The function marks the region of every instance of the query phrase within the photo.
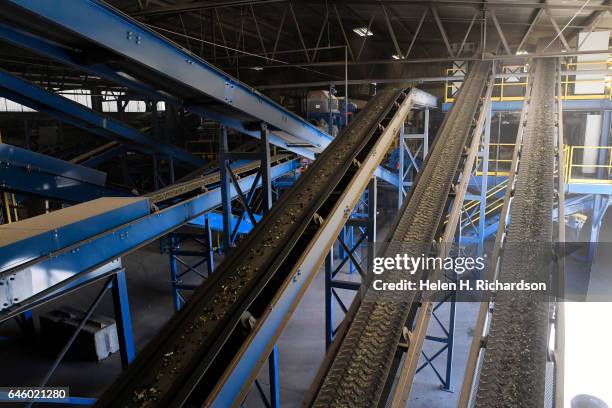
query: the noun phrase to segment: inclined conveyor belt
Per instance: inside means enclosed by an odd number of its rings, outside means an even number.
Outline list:
[[[196,290],[183,309],[169,321],[158,335],[105,393],[95,406],[102,407],[159,407],[182,406],[195,388],[199,404],[218,379],[211,372],[218,373],[227,360],[219,361],[225,350],[237,350],[241,344],[234,344],[235,332],[240,329],[240,319],[257,296],[271,296],[270,289],[275,281],[282,281],[287,277],[278,272],[282,262],[295,262],[289,252],[294,248],[302,248],[299,241],[321,206],[337,187],[345,175],[358,165],[354,160],[367,145],[371,147],[381,129],[380,124],[395,112],[407,96],[400,87],[392,87],[379,92],[297,181],[281,198],[244,241],[239,244],[200,288]]]
[[[404,326],[413,302],[418,301],[416,292],[400,291],[395,292],[366,290],[360,306],[337,353],[313,403],[314,407],[375,407],[385,402],[381,401],[392,363]],[[429,252],[445,210],[448,196],[456,174],[490,68],[490,62],[477,62],[471,67],[469,76],[463,85],[456,102],[438,134],[436,142],[409,200],[405,204],[390,243],[386,249],[385,256],[392,256],[399,252],[417,257]],[[404,279],[415,280],[421,278],[421,270],[414,275],[398,271],[389,271],[384,274],[385,281],[394,282]]]
[[[556,59],[541,59],[536,63],[530,110],[526,125],[515,190],[510,213],[510,222],[498,279],[502,282],[548,282],[552,257],[553,174],[555,149],[555,113]],[[499,291],[496,296],[476,398],[476,407],[544,407],[546,361],[547,357],[549,303],[545,293],[533,291]]]

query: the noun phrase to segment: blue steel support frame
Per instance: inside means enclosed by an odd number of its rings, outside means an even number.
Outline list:
[[[33,276],[42,277],[47,276],[55,270],[70,271],[72,275],[59,283],[38,292],[31,294],[29,298],[25,298],[11,308],[0,311],[0,321],[13,317],[30,308],[28,304],[43,301],[60,289],[58,285],[77,285],[87,283],[89,278],[86,272],[91,271],[122,255],[174,230],[181,226],[221,205],[221,189],[214,189],[156,212],[152,212],[129,220],[123,221],[117,226],[76,242],[68,241],[70,246],[53,249],[54,257],[45,256],[39,242],[34,242],[27,248],[23,247],[20,253],[12,255],[17,259],[6,258],[0,274],[19,273],[28,267]],[[274,165],[271,169],[271,178],[277,178],[297,168],[297,159]],[[256,175],[241,177],[238,181],[241,188],[248,191]],[[236,197],[237,191],[232,186],[231,196]],[[73,226],[76,232],[79,227],[78,223]]]
[[[455,323],[456,309],[456,291],[451,291],[445,298],[434,306],[432,310],[432,316],[444,333],[443,337],[427,335],[426,340],[442,344],[442,347],[438,349],[435,353],[430,356],[422,350],[421,354],[426,361],[416,369],[417,373],[429,365],[440,382],[440,389],[447,392],[454,392],[454,388],[452,385],[452,368],[454,348]],[[449,309],[448,325],[447,327],[437,314],[439,308],[446,303],[448,303]],[[446,358],[443,375],[433,364],[435,359],[442,355],[446,350]]]
[[[482,147],[479,156],[481,157],[482,171],[479,201],[480,217],[478,221],[478,243],[477,256],[482,256],[484,252],[485,229],[486,225],[486,213],[488,185],[489,148],[490,144],[490,136],[492,113],[490,106],[485,117],[484,131],[481,139],[482,141],[481,145]]]
[[[125,274],[125,270],[122,268],[115,271],[106,278],[102,287],[86,312],[83,318],[49,368],[38,386],[45,387],[76,339],[78,335],[97,307],[106,293],[111,289],[112,295],[118,336],[120,349],[120,357],[124,368],[130,364],[135,357],[135,350],[132,329],[132,325]],[[69,405],[92,405],[96,402],[96,398],[70,397],[66,399],[48,400],[44,399],[38,400],[34,400],[26,405],[30,408],[34,402],[55,403]],[[0,401],[10,401],[7,395],[0,393]],[[31,314],[31,310],[25,312]]]
[[[358,227],[361,234],[357,242],[347,245],[343,239],[342,235],[338,237],[338,250],[342,249],[342,253],[337,266],[334,266],[334,253],[333,246],[325,260],[325,346],[327,350],[331,344],[336,331],[336,325],[334,319],[334,305],[336,302],[344,314],[349,310],[340,297],[336,290],[341,289],[357,291],[362,283],[356,281],[340,280],[335,278],[346,263],[354,262],[356,269],[360,271],[362,282],[366,277],[367,268],[370,264],[374,255],[376,236],[377,180],[374,176],[370,181],[367,189],[368,205],[366,217],[356,218],[348,218],[347,224],[351,223],[354,226]],[[366,271],[362,270],[362,267],[357,260],[355,252],[362,247],[364,241],[368,242],[367,253],[367,260]]]
[[[146,84],[124,74],[121,70],[105,65],[97,63],[86,63],[74,53],[67,51],[72,47],[63,47],[31,33],[25,33],[20,30],[0,22],[0,38],[19,47],[25,48],[35,53],[40,54],[89,73],[99,76],[136,91],[142,95],[186,109],[198,115],[218,122],[222,125],[255,138],[259,138],[260,133],[247,128],[245,123],[226,115],[213,111],[208,110],[201,106],[195,106],[175,95],[160,91],[154,86]],[[289,143],[281,137],[281,132],[275,130],[269,134],[270,143],[307,158],[314,160],[316,151],[311,148],[309,143]],[[297,117],[299,126],[306,128],[305,132],[315,132],[323,143],[321,148],[325,148],[333,138],[280,106],[274,105],[281,110],[281,119],[285,120],[284,113],[293,118]],[[395,174],[379,166],[376,170],[375,176],[393,185],[397,185],[397,178]],[[270,101],[255,90],[251,90],[256,96]],[[272,123],[264,114],[263,122]],[[127,33],[132,25],[127,24]],[[170,44],[166,39],[161,41]],[[228,82],[223,81],[226,87]],[[258,108],[259,104],[253,106]],[[107,34],[102,32],[102,36]],[[225,74],[221,73],[225,79]],[[180,48],[178,51],[183,52]]]
[[[127,367],[133,360],[136,354],[134,344],[131,316],[129,306],[127,286],[125,270],[121,269],[114,275],[112,283],[112,293],[117,330],[120,347],[120,354],[123,367]]]
[[[416,374],[429,365],[440,382],[440,389],[447,392],[455,392],[452,383],[452,378],[456,309],[456,291],[450,291],[448,295],[434,306],[432,310],[432,316],[445,336],[426,335],[425,339],[443,345],[430,356],[422,349],[421,354],[426,361],[416,369]],[[464,201],[475,200],[479,201],[480,218],[476,227],[472,221],[470,213],[462,205],[462,213],[466,215],[470,224],[476,231],[477,256],[482,256],[484,252],[484,241],[486,237],[486,204],[488,185],[488,171],[490,136],[492,113],[492,104],[489,103],[485,116],[482,134],[473,136],[480,139],[478,157],[480,157],[482,165],[478,195],[466,194],[463,199]],[[463,229],[462,230],[463,221],[460,216],[457,241],[458,245],[456,256],[461,256],[461,249]],[[439,308],[448,303],[448,322],[443,322],[438,314]],[[443,373],[434,365],[434,361],[446,353],[446,359]],[[469,174],[463,174],[462,177],[474,178],[473,174],[477,169],[470,169]]]
[[[230,152],[229,147],[227,127],[221,126],[219,130],[219,153],[218,151],[220,174],[220,180],[222,192],[222,214],[223,220],[222,247],[225,254],[233,247],[243,220],[247,215],[253,226],[257,223],[257,215],[252,207],[256,191],[256,185],[261,182],[262,208],[265,213],[272,205],[272,180],[270,170],[269,130],[266,123],[260,123],[260,146],[257,152]],[[243,159],[250,160],[254,159],[259,160],[260,164],[251,188],[249,194],[243,193],[237,182],[238,180],[231,167],[231,160],[240,160]],[[232,211],[231,200],[227,193],[232,185],[236,187],[239,201],[243,210],[237,219],[237,224],[232,227]]]
[[[399,152],[398,179],[398,208],[401,208],[403,201],[412,185],[412,181],[420,169],[417,159],[420,153],[424,161],[429,152],[429,108],[424,108],[424,128],[422,134],[406,134],[404,126],[400,127],[398,144]],[[414,153],[410,149],[405,140],[420,140],[421,144]]]
[[[4,189],[51,198],[64,202],[75,203],[87,201],[106,196],[134,196],[128,192],[105,187],[106,174],[102,172],[14,146],[0,143],[0,184]]]
[[[202,229],[203,233],[181,232],[174,232],[168,235],[168,251],[170,259],[170,271],[175,311],[179,311],[185,302],[185,298],[182,293],[184,291],[190,291],[195,289],[200,285],[196,284],[183,284],[183,277],[188,274],[196,275],[205,280],[214,272],[214,249],[212,241],[212,235],[208,215],[205,214]],[[180,247],[188,241],[201,248],[200,250],[194,249],[185,250]],[[202,273],[198,268],[206,263],[206,274]],[[189,261],[195,257],[196,261]]]
[[[55,94],[29,82],[12,75],[4,70],[0,70],[0,93],[9,99],[41,112],[44,112],[59,120],[81,128],[87,131],[109,139],[124,142],[128,142],[145,147],[148,151],[159,152],[195,166],[202,166],[207,162],[203,159],[174,146],[157,141],[118,121],[102,114],[96,112],[76,102]]]

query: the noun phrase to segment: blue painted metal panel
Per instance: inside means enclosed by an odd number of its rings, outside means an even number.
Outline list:
[[[93,169],[27,150],[11,145],[0,143],[0,160],[14,163],[24,165],[28,164],[35,167],[40,170],[60,176],[101,186],[104,186],[106,181],[106,173]]]
[[[145,146],[151,150],[171,156],[177,159],[198,166],[205,165],[205,160],[181,149],[171,145],[159,142],[120,122],[92,110],[83,105],[43,89],[34,84],[16,77],[5,71],[0,70],[0,88],[3,94],[10,99],[36,110],[51,114],[85,130],[101,135],[114,140],[126,141]]]
[[[9,224],[0,225],[0,273],[64,248],[113,228],[149,214],[149,202],[147,198],[102,198]]]
[[[105,173],[86,167],[78,165],[10,145],[0,144],[0,186],[6,189],[52,198],[66,202],[80,202],[92,200],[104,196],[132,196],[131,193],[104,187],[106,177]]]
[[[127,285],[125,272],[122,268],[115,276],[113,282],[112,291],[117,332],[119,342],[121,358],[123,367],[126,368],[133,360],[136,354],[133,335],[131,315],[129,306]]]
[[[275,103],[252,88],[242,83],[212,66],[198,57],[179,47],[130,18],[105,4],[94,0],[73,1],[68,8],[62,0],[55,0],[42,2],[33,0],[13,0],[14,4],[80,36],[134,61],[138,65],[144,66],[159,73],[161,77],[166,77],[223,102],[296,137],[305,143],[309,143],[318,148],[324,147],[331,139],[329,135]]]
[[[606,110],[612,110],[612,101],[604,99],[595,99],[591,100],[567,100],[563,101],[562,106],[564,111],[588,111],[593,110],[597,111]],[[520,112],[522,109],[523,101],[494,101],[492,104],[492,111],[511,111]],[[448,112],[454,103],[442,103],[442,112]]]
[[[205,217],[207,217],[209,221],[210,229],[218,231],[223,231],[222,213],[213,211],[203,216],[198,217],[194,219],[189,222],[190,224],[197,225],[203,227],[205,226]],[[238,229],[238,234],[247,234],[252,230],[253,226],[251,221],[249,217],[245,214],[242,218],[243,218]],[[230,222],[231,220],[231,227],[232,231],[233,231],[238,221],[238,216],[232,216]],[[261,215],[253,214],[254,217],[257,222],[262,218]]]
[[[83,166],[86,166],[94,168],[105,162],[126,152],[127,150],[126,146],[122,145],[119,145],[99,154],[93,156],[88,159],[79,163]]]
[[[395,173],[381,166],[378,166],[374,173],[374,175],[380,179],[385,181],[390,184],[394,186],[398,186],[399,180],[398,174]]]
[[[88,235],[79,233],[79,222],[71,226],[74,235],[78,235],[79,240],[62,250],[53,252],[53,256],[46,256],[60,246],[42,242],[46,250],[41,250],[38,243],[18,241],[16,247],[21,248],[25,255],[20,257],[7,252],[0,253],[0,260],[5,266],[0,270],[7,271],[10,264],[10,273],[18,274],[26,270],[31,274],[33,282],[54,282],[47,287],[39,286],[28,295],[31,297],[51,288],[57,281],[58,276],[68,279],[78,274],[95,269],[173,230],[195,218],[221,205],[221,190],[217,188],[156,212],[148,213],[148,200],[142,199],[147,205],[146,215],[129,214],[123,219],[110,219],[99,223],[99,227],[104,229],[100,234],[92,230]],[[277,178],[295,169],[299,163],[296,159],[281,163],[271,168],[271,178]],[[238,179],[243,192],[249,191],[256,176],[254,174]],[[0,321],[10,312],[0,304]],[[46,236],[48,241],[54,242],[54,231],[50,231]],[[31,260],[26,269],[19,268],[25,261],[24,256]],[[62,244],[69,242],[72,235],[62,234],[65,239]],[[230,192],[233,199],[238,196],[233,185]],[[40,253],[38,259],[31,259],[36,253]],[[28,220],[24,220],[10,225],[15,226]],[[21,297],[20,302],[26,301],[28,297]],[[90,203],[85,203],[77,207],[90,205]],[[18,302],[12,309],[19,307]],[[44,216],[53,216],[54,212]]]
[[[607,195],[612,194],[612,184],[579,184],[573,183],[566,185],[566,193],[574,194],[600,194]]]

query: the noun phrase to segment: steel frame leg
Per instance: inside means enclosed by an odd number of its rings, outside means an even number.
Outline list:
[[[112,286],[112,293],[118,338],[119,339],[121,360],[123,367],[127,367],[133,360],[135,356],[135,351],[132,327],[132,323],[129,305],[126,279],[124,269],[114,275]]]
[[[268,366],[270,385],[269,384],[270,406],[272,408],[276,408],[280,407],[280,391],[279,382],[278,359],[278,348],[276,344],[268,358]]]
[[[334,321],[333,317],[334,313],[334,306],[333,302],[332,285],[334,267],[333,256],[333,246],[325,259],[325,340],[326,352],[333,341],[334,329]]]
[[[436,351],[433,355],[429,356],[422,350],[421,354],[425,359],[425,363],[418,367],[417,373],[426,367],[430,366],[440,382],[440,389],[447,392],[454,392],[454,388],[452,385],[452,368],[454,348],[455,317],[456,315],[456,292],[452,292],[446,299],[438,303],[433,309],[432,316],[445,333],[445,337],[430,336],[426,336],[426,340],[444,344],[441,348]],[[435,312],[447,301],[449,304],[449,315],[448,328],[446,328]],[[446,353],[446,360],[444,374],[443,376],[434,365],[434,360]]]
[[[231,231],[231,202],[230,179],[228,172],[228,166],[229,162],[226,157],[229,150],[227,134],[227,129],[225,126],[221,126],[219,130],[219,160],[220,177],[222,200],[222,218],[223,222],[222,243],[222,250],[225,255],[227,255],[231,247],[231,241],[230,237]]]
[[[327,350],[332,343],[335,332],[334,309],[334,298],[335,296],[341,309],[346,313],[348,309],[341,301],[335,291],[336,288],[341,289],[358,290],[361,283],[355,282],[334,281],[334,275],[348,262],[354,263],[353,255],[361,246],[361,242],[367,239],[367,263],[366,274],[374,256],[374,245],[376,238],[376,219],[377,197],[377,178],[372,178],[368,186],[367,202],[368,210],[367,219],[349,219],[346,226],[352,229],[357,228],[365,228],[356,245],[353,241],[344,249],[345,242],[342,238],[342,232],[339,238],[338,252],[342,251],[342,255],[338,266],[334,267],[334,248],[332,247],[325,259],[325,283],[324,287],[325,293],[325,345]],[[362,269],[360,265],[355,264],[357,269]]]

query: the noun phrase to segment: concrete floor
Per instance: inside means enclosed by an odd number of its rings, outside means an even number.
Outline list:
[[[279,341],[280,391],[282,407],[297,407],[316,373],[324,353],[324,309],[323,273],[319,272]],[[168,272],[169,265],[167,255],[160,255],[158,243],[154,243],[124,258],[124,264],[126,268],[136,347],[140,351],[174,312]],[[439,389],[440,383],[431,367],[426,367],[417,375],[409,403],[410,407],[454,407],[458,397],[478,304],[457,303],[456,331],[452,381],[456,392],[446,392]],[[35,339],[27,341],[22,336],[15,322],[8,322],[0,326],[0,336],[9,338],[0,342],[0,359],[2,366],[10,369],[0,370],[0,385],[37,385],[52,362],[54,356],[45,354],[44,339]],[[49,385],[70,386],[72,396],[98,397],[119,373],[121,369],[118,353],[99,363],[88,363],[73,361],[65,361],[56,372]],[[38,308],[38,314],[62,304],[87,307],[99,289],[99,285],[93,285],[67,296],[59,301]],[[612,262],[612,251],[600,250],[593,267],[598,280],[610,282],[609,266]],[[612,362],[609,352],[603,357],[590,362],[589,370],[593,373],[599,372]],[[245,402],[248,408],[264,406],[253,387]],[[112,317],[112,305],[108,294],[96,313]],[[259,377],[262,385],[267,392],[267,367],[263,367]],[[425,351],[432,354],[440,345],[432,342],[426,342]],[[577,358],[571,361],[584,361],[584,348],[572,351]],[[608,242],[612,241],[612,228],[605,228],[602,234]],[[443,353],[436,365],[443,374],[445,361]],[[430,334],[441,334],[432,319]],[[441,309],[439,314],[443,320],[448,319],[448,310]],[[604,376],[598,380],[606,383],[610,376]],[[583,341],[591,337],[585,334]],[[586,372],[579,370],[581,377]],[[352,295],[344,293],[347,298]]]

